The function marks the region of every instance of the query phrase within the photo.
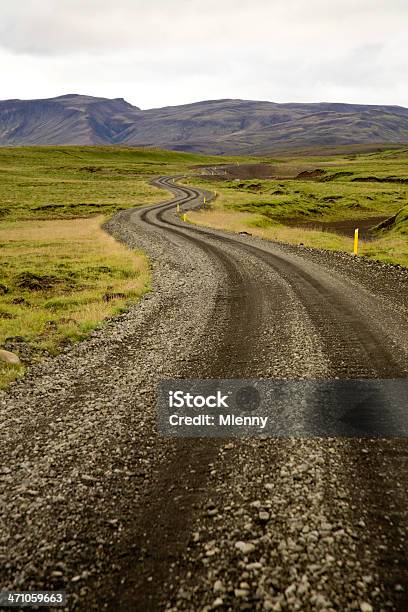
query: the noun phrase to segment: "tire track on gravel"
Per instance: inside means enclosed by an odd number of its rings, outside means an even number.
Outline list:
[[[330,376],[344,378],[407,378],[407,365],[405,347],[398,347],[383,335],[374,318],[367,318],[367,312],[361,312],[342,286],[336,289],[322,273],[318,278],[306,269],[307,265],[293,259],[212,231],[190,226],[186,228],[169,215],[170,206],[162,206],[153,216],[148,210],[144,215],[144,221],[151,224],[170,227],[172,231],[187,240],[199,243],[201,248],[208,250],[208,240],[213,248],[219,243],[223,249],[228,245],[243,251],[272,267],[290,286],[306,310],[311,323],[318,332],[329,363]],[[375,534],[380,527],[382,542],[375,537],[370,541],[378,557],[378,567],[389,596],[396,606],[403,606],[406,602],[403,588],[395,591],[394,586],[400,582],[407,585],[407,548],[400,543],[405,541],[403,534],[406,530],[406,483],[399,487],[398,495],[393,495],[388,509],[394,520],[384,520],[379,504],[383,483],[378,475],[384,467],[383,456],[389,457],[394,452],[394,460],[386,465],[388,477],[395,471],[401,476],[406,455],[406,443],[402,440],[393,446],[391,442],[372,441],[369,459],[361,452],[362,446],[358,441],[352,440],[344,442],[340,451],[348,460],[350,467],[348,476],[350,492],[356,502],[368,508],[365,514],[370,533]],[[179,190],[184,196],[183,205],[194,204],[200,197],[200,191],[182,186]],[[223,376],[216,367],[214,377]],[[160,185],[166,187],[166,180]],[[396,449],[391,452],[390,446]]]
[[[220,447],[220,442],[215,440],[196,440],[180,439],[173,442],[173,452],[161,469],[145,496],[142,513],[136,513],[131,533],[133,540],[126,545],[121,543],[122,551],[130,548],[141,552],[138,563],[130,570],[120,571],[120,584],[113,588],[114,598],[110,604],[112,609],[131,610],[156,610],[167,597],[162,588],[171,571],[171,566],[186,547],[190,536],[189,527],[194,516],[194,511],[206,487],[211,465]],[[219,272],[221,280],[216,296],[212,319],[208,323],[208,329],[218,329],[222,317],[222,325],[215,343],[211,359],[198,360],[185,369],[183,375],[192,378],[238,378],[251,376],[257,353],[262,345],[263,337],[262,323],[264,302],[267,298],[246,268],[220,246],[188,236],[183,231],[171,231],[201,250]],[[197,191],[176,188],[162,179],[157,184],[185,194],[172,201],[143,211],[140,215],[142,222],[155,226],[165,224],[162,213],[174,208],[177,203],[186,204],[199,195]]]

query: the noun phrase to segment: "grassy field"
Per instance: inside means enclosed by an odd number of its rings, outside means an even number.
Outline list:
[[[61,220],[15,221],[3,222],[0,226],[0,264],[2,271],[0,290],[0,346],[17,353],[27,363],[32,363],[42,358],[43,354],[55,354],[66,344],[83,338],[105,318],[118,313],[127,305],[137,300],[149,287],[149,263],[142,254],[127,249],[102,230],[100,226],[103,219],[97,215],[90,218]],[[24,366],[11,366],[3,365],[0,369],[0,386],[5,384],[23,372]]]
[[[214,163],[214,158],[157,150],[117,149],[109,147],[28,147],[26,148],[0,148],[0,219],[31,219],[68,218],[101,214],[108,216],[120,209],[159,202],[163,199],[163,192],[149,184],[152,177],[162,174],[180,173],[193,164]]]
[[[274,177],[266,179],[240,179],[227,176],[235,171],[227,169],[227,175],[202,176],[188,181],[217,192],[217,197],[208,210],[192,213],[188,216],[191,222],[238,231],[248,231],[266,238],[286,242],[336,250],[353,251],[352,235],[354,227],[376,225],[382,220],[395,217],[388,228],[370,235],[370,240],[360,242],[360,253],[372,258],[408,266],[408,149],[362,154],[355,154],[344,157],[334,156],[329,158],[313,157],[275,160],[271,165]],[[234,174],[240,174],[237,166]],[[344,226],[348,231],[338,229]]]

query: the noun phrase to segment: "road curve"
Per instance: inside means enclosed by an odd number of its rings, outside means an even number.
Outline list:
[[[171,214],[178,203],[184,210],[201,206],[205,195],[208,201],[213,195],[188,186],[176,186],[173,177],[159,179],[156,184],[173,192],[176,196],[174,201],[143,212],[140,218],[146,223],[168,229],[187,240],[193,241],[206,251],[210,250],[222,259],[222,250],[228,245],[257,258],[260,262],[265,263],[291,283],[291,287],[307,310],[309,316],[318,329],[330,360],[333,376],[351,377],[404,378],[408,377],[407,350],[407,325],[402,312],[399,329],[395,335],[399,340],[397,345],[384,334],[381,322],[372,317],[372,311],[377,312],[377,307],[371,302],[369,314],[363,307],[359,313],[359,304],[364,301],[355,292],[355,287],[347,291],[344,280],[336,278],[334,283],[325,270],[312,268],[309,262],[280,251],[274,251],[272,246],[258,243],[254,245],[239,241],[235,237],[205,229],[183,224]],[[331,350],[334,337],[341,346],[341,350],[337,350],[335,356]],[[242,293],[246,293],[246,288],[242,286]],[[257,290],[262,290],[258,281]],[[247,320],[247,325],[251,325],[251,320]]]
[[[172,192],[174,199],[161,205],[127,214],[128,224],[146,225],[201,250],[217,269],[222,278],[222,294],[217,296],[213,319],[208,322],[207,330],[221,326],[209,360],[205,358],[189,376],[218,378],[259,377],[374,379],[406,379],[408,372],[407,280],[404,276],[401,301],[396,300],[391,287],[373,288],[373,278],[355,273],[351,257],[337,260],[328,254],[317,255],[308,251],[193,226],[182,222],[176,212],[177,204],[183,212],[203,205],[203,198],[211,199],[212,193],[176,183],[177,177],[161,177],[155,184]],[[366,507],[365,519],[371,530],[365,537],[377,555],[377,567],[388,594],[392,592],[393,606],[405,606],[403,591],[393,591],[396,581],[407,582],[406,548],[401,546],[400,531],[406,523],[406,483],[403,466],[407,455],[405,440],[398,442],[371,441],[370,460],[361,451],[361,440],[342,441],[341,455],[348,456],[348,467],[344,466],[344,476],[348,481],[349,493],[356,503]],[[380,536],[390,543],[383,555],[381,542],[373,537],[388,514],[381,506],[383,502],[385,470],[378,476],[386,467],[390,480],[398,476],[399,487],[398,496],[390,486],[390,512],[394,518]],[[139,584],[139,597],[145,597],[145,603],[156,601],[144,584]],[[217,451],[216,444],[206,442],[203,451],[207,461]],[[175,529],[172,534],[166,533],[165,539],[174,551],[179,535]],[[180,473],[180,462],[177,457],[171,469]],[[178,509],[167,508],[165,525],[169,514]],[[130,602],[134,594],[135,584],[131,583]],[[181,453],[185,454],[185,443],[180,443]]]
[[[172,192],[172,199],[159,205],[119,212],[105,228],[124,243],[147,252],[153,267],[154,291],[125,313],[55,359],[33,368],[27,377],[0,394],[0,495],[0,578],[4,589],[66,589],[72,610],[315,610],[407,610],[407,445],[405,439],[345,439],[341,438],[212,440],[164,439],[157,435],[155,397],[157,385],[163,378],[402,379],[407,377],[408,333],[408,274],[404,270],[339,254],[279,244],[182,223],[176,211],[177,203],[186,211],[212,195],[162,176],[155,185]]]

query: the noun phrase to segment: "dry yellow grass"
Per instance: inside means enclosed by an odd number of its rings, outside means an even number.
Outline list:
[[[353,242],[349,238],[328,232],[324,232],[296,227],[289,227],[281,225],[275,225],[264,228],[253,225],[259,216],[251,213],[245,213],[231,212],[223,210],[207,210],[205,211],[191,211],[188,215],[188,220],[193,223],[213,228],[235,232],[246,231],[254,235],[265,239],[294,244],[302,243],[308,246],[313,246],[319,248],[330,248],[338,250],[353,250]]]
[[[23,338],[25,344],[36,354],[40,355],[43,349],[55,354],[63,344],[83,338],[104,319],[118,313],[128,304],[137,300],[149,287],[150,274],[148,261],[143,254],[128,249],[102,230],[103,216],[65,220],[27,221],[12,221],[0,223],[0,265],[3,272],[0,282],[0,347],[5,347],[17,337]],[[0,366],[0,384],[4,384],[16,377],[20,369]],[[29,286],[33,280],[38,283],[38,287]]]

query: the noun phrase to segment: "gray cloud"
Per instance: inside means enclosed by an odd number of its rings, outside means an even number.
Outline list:
[[[408,104],[408,87],[405,83],[404,59],[408,50],[406,31],[408,3],[404,0],[344,0],[340,3],[331,3],[324,0],[214,0],[135,0],[27,0],[23,2],[0,0],[2,15],[0,26],[0,67],[2,74],[2,97],[43,97],[74,91],[114,97],[125,96],[136,104],[147,107],[215,97],[246,97],[279,100],[335,100]]]

